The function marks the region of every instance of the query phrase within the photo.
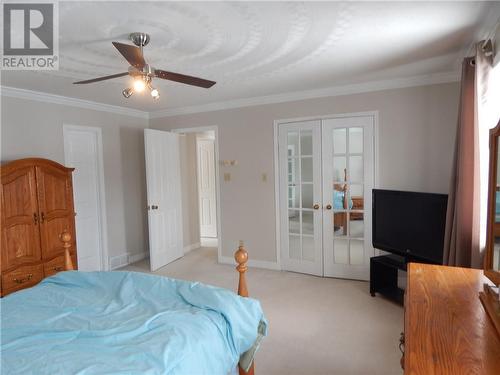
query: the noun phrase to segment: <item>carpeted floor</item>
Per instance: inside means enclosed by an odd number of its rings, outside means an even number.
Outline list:
[[[273,375],[277,374],[298,375],[344,375],[353,374],[379,375],[403,374],[399,364],[400,355],[398,344],[399,335],[403,328],[403,308],[381,297],[371,297],[368,290],[368,283],[364,282],[318,277],[294,273],[250,268],[247,273],[250,296],[260,300],[269,323],[269,336],[265,338],[256,357],[256,375]],[[184,257],[162,268],[154,273],[171,277],[202,282],[232,289],[237,287],[237,273],[232,266],[217,264],[217,253],[215,248],[200,248],[189,253]],[[123,268],[130,271],[149,272],[149,260],[144,260]]]

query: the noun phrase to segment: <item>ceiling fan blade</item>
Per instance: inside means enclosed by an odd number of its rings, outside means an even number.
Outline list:
[[[85,84],[97,82],[107,80],[124,76],[129,75],[128,71],[124,73],[120,73],[112,75],[106,76],[101,77],[88,80],[80,81],[72,83],[74,84]]]
[[[138,47],[130,45],[117,42],[111,42],[114,46],[122,55],[129,63],[131,65],[138,69],[142,69],[146,64],[141,49]]]
[[[179,82],[185,84],[206,88],[209,88],[216,84],[216,82],[196,77],[181,74],[157,69],[155,69],[155,76],[159,78]]]

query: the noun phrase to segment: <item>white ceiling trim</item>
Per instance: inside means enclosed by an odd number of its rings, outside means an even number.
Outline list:
[[[159,118],[206,112],[216,111],[244,107],[280,103],[326,97],[339,96],[392,89],[421,86],[460,81],[460,76],[458,72],[441,73],[386,80],[339,86],[303,91],[292,92],[274,95],[249,98],[230,100],[222,102],[216,102],[202,105],[181,107],[157,111],[149,112],[149,118]]]
[[[189,106],[151,112],[134,109],[64,96],[6,86],[1,86],[1,96],[65,105],[147,119],[167,117],[229,109],[261,105],[280,103],[326,97],[338,96],[400,88],[421,86],[459,81],[459,75],[456,71],[438,74],[424,75],[403,78],[346,85],[312,90],[293,92],[275,95],[238,99],[221,102],[217,102],[196,106]]]
[[[100,103],[81,99],[46,93],[45,92],[35,91],[6,86],[1,86],[1,96],[38,101],[48,103],[64,105],[99,111],[147,119],[149,118],[149,112],[138,110],[119,106]]]

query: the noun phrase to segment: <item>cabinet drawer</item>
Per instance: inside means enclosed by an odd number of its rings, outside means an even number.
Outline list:
[[[3,274],[2,275],[2,295],[3,295],[35,285],[43,279],[43,265],[26,266],[20,267],[13,271]]]
[[[44,273],[45,277],[48,277],[57,273],[61,271],[65,271],[65,258],[64,256],[60,256],[46,262],[43,267],[44,267]]]

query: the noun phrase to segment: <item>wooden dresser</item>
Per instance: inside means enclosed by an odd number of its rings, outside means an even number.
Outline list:
[[[72,168],[67,168],[53,161],[35,158],[12,161],[1,166],[1,187],[0,191],[1,207],[1,226],[2,242],[0,266],[1,274],[1,296],[35,285],[44,278],[65,269],[65,263],[63,243],[60,238],[60,234],[65,231],[69,233],[73,241],[70,253],[76,270],[75,217],[72,186]]]
[[[465,374],[496,375],[500,374],[500,338],[477,296],[483,288],[483,283],[490,283],[481,270],[412,263],[408,267],[408,281],[405,296],[405,328],[404,373],[408,375],[456,375]]]

